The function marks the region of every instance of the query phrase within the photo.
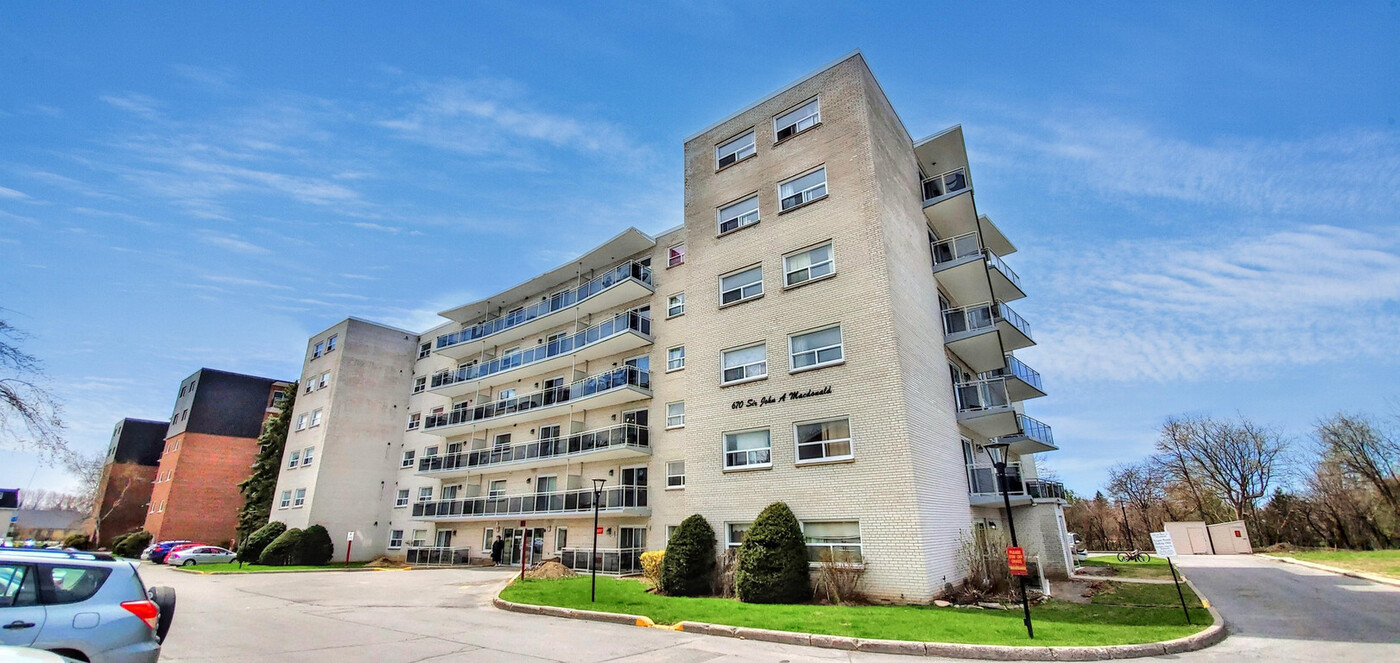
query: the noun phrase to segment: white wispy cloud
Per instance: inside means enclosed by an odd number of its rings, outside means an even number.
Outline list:
[[[103,95],[98,98],[116,108],[145,118],[154,118],[162,104],[159,100],[143,94],[132,92],[128,92],[118,95]]]
[[[25,200],[30,198],[30,196],[20,191],[5,187],[0,186],[0,199],[21,200]]]
[[[396,227],[373,223],[365,222],[352,222],[350,225],[357,228],[394,234],[400,233],[402,229]]]
[[[264,255],[270,253],[270,249],[231,236],[207,233],[200,236],[200,241],[207,244],[240,253],[254,255]]]
[[[256,287],[280,290],[292,290],[290,286],[283,285],[261,280],[217,275],[204,275],[203,279],[213,282],[227,285]]]

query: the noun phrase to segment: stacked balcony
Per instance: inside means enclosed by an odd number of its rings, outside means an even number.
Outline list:
[[[957,355],[975,372],[981,373],[1004,368],[1004,354],[1034,345],[1029,324],[1002,301],[994,301],[974,305],[950,309],[943,311],[945,342],[947,348]]]
[[[949,239],[932,241],[930,245],[933,263],[933,271],[943,289],[958,302],[970,302],[994,300],[1003,301],[1012,301],[1026,297],[1019,277],[993,250],[982,247],[979,232],[969,232]]]
[[[471,425],[507,426],[527,421],[561,414],[577,404],[590,409],[618,405],[651,397],[649,372],[628,365],[583,378],[571,383],[471,407],[457,407],[450,412],[426,417],[423,426],[424,432],[451,437],[469,432]]]
[[[412,515],[414,519],[438,522],[509,519],[532,517],[567,518],[588,518],[594,515],[594,491],[591,487],[571,490],[418,502],[412,505]],[[611,486],[603,489],[598,505],[600,514],[612,516],[649,516],[650,512],[647,486]]]
[[[649,427],[633,424],[621,424],[615,426],[553,437],[521,444],[501,445],[440,456],[425,457],[419,460],[416,474],[441,479],[449,479],[487,472],[504,470],[519,466],[540,467],[565,463],[643,458],[651,454]]]
[[[1013,506],[1029,504],[1036,500],[1065,500],[1066,496],[1063,484],[1057,481],[1022,477],[1021,462],[1008,462],[1005,471],[1005,483],[1007,496]],[[1001,506],[1004,502],[995,468],[992,464],[978,463],[967,465],[968,480],[971,503],[975,506]]]

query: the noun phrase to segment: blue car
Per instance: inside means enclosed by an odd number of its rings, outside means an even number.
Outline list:
[[[143,553],[142,557],[156,563],[162,563],[164,559],[171,549],[177,546],[192,543],[194,541],[184,540],[171,540],[160,542],[150,547]]]

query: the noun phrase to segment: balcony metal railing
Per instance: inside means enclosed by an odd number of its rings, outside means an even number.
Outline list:
[[[1044,391],[1041,375],[1036,371],[1027,366],[1013,355],[1005,355],[1005,368],[993,370],[982,374],[983,377],[1014,377],[1023,381],[1040,391]]]
[[[1017,413],[1017,422],[1021,432],[1018,434],[1030,439],[1054,446],[1052,431],[1050,426],[1025,415]]]
[[[419,566],[444,566],[458,564],[470,564],[469,547],[433,547],[409,546],[405,548],[406,560],[410,565]]]
[[[1011,406],[1011,402],[1005,382],[1005,378],[997,377],[964,382],[957,384],[955,389],[958,412],[974,412]]]
[[[971,232],[948,239],[930,242],[933,258],[933,262],[935,266],[964,258],[969,256],[978,255],[982,252],[977,233]]]
[[[589,346],[629,332],[637,332],[649,337],[651,333],[651,320],[634,310],[618,314],[607,320],[571,335],[530,348],[514,352],[484,363],[460,367],[454,371],[447,371],[432,375],[429,387],[434,389],[456,383],[476,380],[555,357],[569,354]]]
[[[575,288],[552,295],[546,300],[499,318],[488,320],[457,332],[438,336],[436,340],[436,348],[440,350],[451,346],[473,341],[504,331],[529,321],[572,306],[627,280],[635,280],[648,285],[652,284],[651,268],[634,261],[628,261]]]
[[[1037,478],[1022,478],[1020,462],[1009,462],[1006,468],[1006,476],[1007,494],[1015,496],[1028,496],[1035,499],[1067,499],[1062,482]],[[989,464],[971,464],[967,466],[970,491],[975,496],[1001,496],[1000,487],[997,483],[995,467]]]
[[[988,267],[1000,272],[1010,281],[1019,288],[1023,288],[1018,274],[1011,269],[1003,260],[1000,256],[989,250],[985,251]]]
[[[1004,321],[1015,327],[1031,339],[1030,325],[1003,302],[997,301],[950,309],[943,311],[945,334],[950,335],[993,327],[997,322]]]
[[[963,190],[968,187],[968,182],[964,168],[959,168],[922,180],[923,200],[928,201]]]
[[[583,547],[566,547],[559,551],[562,564],[570,569],[581,572],[590,572],[596,567],[599,574],[614,575],[631,575],[641,573],[640,555],[646,550],[640,547],[628,548],[603,548],[595,549]]]
[[[475,468],[480,468],[526,460],[555,458],[607,449],[649,449],[649,427],[633,424],[621,424],[615,426],[519,444],[488,449],[481,449],[440,456],[426,457],[419,460],[418,472],[436,472]]]
[[[615,389],[632,386],[644,389],[650,389],[650,377],[648,372],[629,365],[587,377],[572,383],[525,394],[472,407],[457,408],[448,413],[427,416],[424,420],[424,429],[478,422],[549,406],[564,404]]]
[[[1039,479],[1027,479],[1024,483],[1028,495],[1033,498],[1040,499],[1067,499],[1064,485],[1058,481]]]
[[[412,516],[416,518],[435,518],[513,516],[537,514],[588,514],[594,510],[594,492],[592,487],[574,490],[511,495],[477,497],[464,499],[418,502],[413,504]],[[615,513],[630,508],[648,508],[647,486],[612,486],[604,489],[599,504],[601,513]]]

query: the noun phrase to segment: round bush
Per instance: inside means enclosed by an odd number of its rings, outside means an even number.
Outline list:
[[[810,600],[812,593],[805,541],[798,521],[785,503],[776,502],[763,510],[748,531],[739,550],[735,575],[736,591],[741,601],[754,603],[798,603]]]
[[[87,550],[92,547],[92,543],[88,535],[79,533],[80,534],[72,534],[64,538],[61,543],[62,548],[70,548],[80,550]]]
[[[295,528],[286,530],[270,543],[262,552],[257,563],[262,565],[277,566],[287,566],[296,564],[302,530]]]
[[[287,530],[285,523],[272,520],[251,534],[239,547],[236,560],[246,563],[259,563],[261,555],[266,547]]]
[[[319,566],[327,564],[332,558],[334,554],[334,545],[326,529],[319,525],[312,525],[302,532],[299,541],[295,564]]]
[[[640,555],[639,560],[642,568],[643,576],[655,587],[660,587],[661,569],[664,559],[665,551],[647,551]]]
[[[114,545],[112,552],[117,556],[131,558],[137,558],[149,544],[152,538],[152,533],[143,530],[139,530],[123,537],[118,545]]]
[[[661,566],[661,590],[667,594],[675,596],[702,596],[708,594],[711,588],[716,558],[716,539],[712,526],[701,516],[697,514],[685,519],[671,536]]]

